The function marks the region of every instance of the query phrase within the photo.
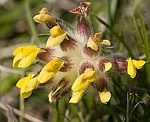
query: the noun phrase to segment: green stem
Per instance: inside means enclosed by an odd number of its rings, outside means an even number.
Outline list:
[[[65,103],[64,99],[59,99],[61,100],[57,100],[55,103],[54,108],[54,119],[53,117],[54,121],[55,122],[64,122],[65,116],[65,111],[66,111],[65,107]]]
[[[32,19],[32,16],[30,8],[30,1],[29,0],[25,0],[25,9],[27,20],[31,30],[31,34],[33,35],[34,39],[34,41],[30,43],[34,43],[38,44],[40,41],[38,37],[37,31],[36,30],[35,25]]]
[[[94,14],[95,13],[89,13],[92,15],[101,23],[107,27],[116,37],[124,46],[132,58],[133,56],[134,58],[133,54],[127,45],[124,41],[124,39],[120,36],[112,29],[110,25],[109,25],[101,19]]]
[[[127,97],[126,95],[127,99],[127,102],[126,105],[127,103],[126,108],[126,122],[129,122],[129,91],[127,91]]]

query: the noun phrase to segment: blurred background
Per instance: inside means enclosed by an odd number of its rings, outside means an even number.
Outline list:
[[[73,105],[68,103],[68,98],[63,98],[58,106],[59,106],[56,112],[54,103],[49,103],[47,95],[48,91],[42,88],[36,89],[33,93],[32,97],[24,100],[20,98],[19,90],[15,85],[18,80],[25,75],[25,73],[34,69],[34,66],[24,70],[13,69],[12,66],[13,55],[12,57],[13,50],[17,47],[31,43],[34,39],[39,38],[41,43],[45,43],[48,37],[49,29],[43,24],[37,24],[32,20],[33,16],[37,14],[42,7],[46,7],[50,11],[52,15],[65,21],[72,27],[76,28],[76,15],[69,13],[70,10],[78,6],[81,0],[0,0],[0,122],[13,122],[18,121],[23,122],[53,122],[56,115],[61,115],[57,121],[74,122],[98,122],[119,121],[146,122],[150,121],[150,99],[149,95],[150,85],[150,69],[149,62],[150,58],[149,53],[150,53],[149,44],[145,50],[144,44],[149,43],[150,36],[150,0],[86,0],[92,3],[91,8],[91,12],[93,13],[109,25],[109,27],[104,24],[91,15],[88,18],[94,33],[95,32],[103,31],[103,38],[109,39],[112,42],[113,46],[109,51],[113,54],[118,54],[127,57],[132,57],[136,59],[143,59],[147,61],[146,65],[142,70],[138,71],[138,75],[135,80],[123,75],[110,74],[110,83],[113,87],[111,87],[112,97],[111,101],[106,105],[99,102],[98,94],[95,98],[95,93],[92,88],[90,91],[79,104]],[[119,35],[119,38],[115,35]]]

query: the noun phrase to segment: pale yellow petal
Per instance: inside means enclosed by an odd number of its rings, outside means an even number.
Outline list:
[[[102,103],[107,104],[107,103],[110,99],[111,97],[111,93],[108,91],[102,91],[104,92],[99,92],[99,96]]]
[[[134,78],[136,75],[136,68],[134,66],[133,62],[131,58],[129,58],[128,62],[127,71],[128,75],[129,74],[131,78]]]
[[[72,96],[69,102],[70,103],[74,103],[74,104],[78,103],[81,99],[84,93],[84,90],[76,92],[74,92],[72,94]]]
[[[112,64],[110,62],[106,62],[108,63],[105,63],[105,67],[104,71],[106,72],[110,70],[112,68]]]
[[[98,49],[98,45],[93,41],[92,37],[90,37],[87,43],[87,47],[89,47],[94,50],[97,51]]]
[[[46,47],[54,46],[58,45],[67,37],[67,33],[65,33],[59,36],[55,37],[50,36],[48,39],[47,44],[46,42]]]
[[[47,14],[37,14],[39,15],[35,15],[33,18],[34,21],[38,23],[40,23],[48,21],[53,21],[55,18],[54,17]]]
[[[135,60],[132,60],[135,67],[135,68],[139,69],[143,68],[142,67],[145,63],[145,61],[143,60],[137,60],[139,61]]]
[[[99,44],[102,44],[110,46],[111,44],[112,43],[108,40],[104,40]]]
[[[54,26],[54,27],[50,29],[50,33],[52,37],[56,37],[61,35],[65,33],[61,28],[59,25],[58,26]]]

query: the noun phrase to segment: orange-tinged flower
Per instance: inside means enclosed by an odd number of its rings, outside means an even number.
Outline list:
[[[52,16],[50,14],[46,8],[42,8],[39,14],[34,16],[33,19],[34,21],[38,23],[42,23],[48,21],[52,21],[56,19]]]
[[[94,50],[97,51],[98,49],[98,48],[100,41],[100,37],[102,36],[102,32],[98,32],[100,33],[95,33],[94,37],[92,37],[94,38],[90,37],[87,43],[87,47],[89,47]]]

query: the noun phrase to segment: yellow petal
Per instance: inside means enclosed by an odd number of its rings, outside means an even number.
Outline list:
[[[82,91],[74,92],[73,91],[72,96],[69,102],[70,103],[74,103],[74,104],[79,102],[81,99],[83,95],[84,91],[83,89]]]
[[[55,58],[52,60],[45,66],[46,70],[49,70],[47,71],[51,72],[55,70],[58,70],[63,66],[64,62],[62,59],[58,58]]]
[[[134,66],[133,62],[131,58],[129,58],[128,62],[127,71],[128,75],[129,74],[131,78],[134,78],[136,75],[136,68]]]
[[[25,57],[29,55],[34,52],[39,51],[40,51],[40,48],[38,48],[34,45],[28,45],[30,46],[26,46],[24,47],[22,52]]]
[[[48,39],[47,44],[46,42],[46,47],[54,46],[58,45],[67,37],[67,33],[65,33],[59,36],[55,37],[50,36]]]
[[[36,77],[32,78],[31,80],[28,80],[30,81],[26,83],[25,86],[25,92],[29,92],[36,88],[38,82],[38,78]]]
[[[105,72],[109,71],[112,67],[112,64],[110,62],[106,62],[108,63],[105,63],[105,71],[104,69]]]
[[[76,91],[81,91],[87,88],[90,83],[90,81],[89,83],[86,79],[82,79],[84,78],[84,74],[81,75],[77,78],[73,84],[71,89],[73,90],[71,91],[78,92]]]
[[[13,54],[15,57],[18,53],[22,52],[24,46],[20,46],[22,47],[18,47],[18,48],[14,50]]]
[[[18,66],[20,62],[23,57],[23,54],[21,52],[19,53],[14,57],[12,66],[14,67],[12,68],[18,68]]]
[[[58,26],[54,26],[51,30],[50,28],[50,33],[52,37],[56,37],[61,35],[65,33],[61,28],[59,25]]]
[[[87,43],[87,47],[89,47],[94,50],[97,51],[98,49],[98,45],[94,42],[92,38],[90,37]]]
[[[22,88],[24,84],[25,85],[28,81],[29,82],[33,75],[33,73],[31,73],[26,77],[22,78],[18,81],[16,85],[18,88]]]
[[[42,71],[38,77],[38,81],[41,83],[44,83],[53,77],[54,77],[54,75],[58,72],[51,72],[43,71],[43,73]]]
[[[84,72],[86,73],[81,74],[75,81],[73,84],[71,89],[75,92],[80,91],[81,91],[87,88],[90,83],[90,82],[94,82],[95,80],[95,71],[91,70],[93,69],[88,69]]]
[[[137,60],[132,60],[135,67],[135,68],[139,69],[143,68],[142,67],[145,63],[145,61],[144,60],[140,60],[136,61]]]
[[[95,72],[96,71],[94,71],[91,69],[86,69],[85,73],[83,74],[85,74],[84,79],[86,78],[86,79],[90,77],[93,77]]]
[[[107,104],[107,103],[110,99],[111,97],[111,93],[108,91],[104,91],[100,93],[99,91],[99,96],[102,103]]]
[[[33,62],[37,55],[39,51],[36,51],[32,53],[26,57],[22,58],[19,63],[18,66],[20,68],[25,68],[31,65],[32,61]]]
[[[50,14],[37,14],[39,15],[35,15],[33,18],[34,21],[38,23],[46,22],[47,21],[51,21],[55,19],[54,17],[49,15]]]
[[[64,64],[64,61],[62,59],[56,58],[51,61],[43,68],[38,77],[38,81],[41,83],[44,83],[53,77],[60,69]]]
[[[28,98],[32,93],[32,91],[28,91],[30,92],[24,92],[20,93],[21,97],[26,98]]]

